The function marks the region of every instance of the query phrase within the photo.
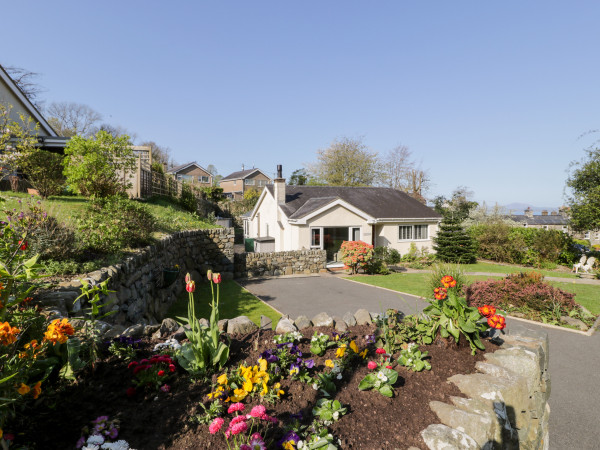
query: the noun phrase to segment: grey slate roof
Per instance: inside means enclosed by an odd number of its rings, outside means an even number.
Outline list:
[[[424,205],[403,192],[389,188],[365,187],[319,186],[286,186],[286,203],[280,206],[289,219],[299,219],[339,199],[348,203],[376,219],[441,219],[440,215],[431,208]],[[266,186],[272,196],[274,192],[273,185]]]
[[[568,219],[560,214],[558,215],[533,215],[533,217],[529,217],[525,215],[511,215],[507,217],[516,222],[521,223],[525,223],[528,225],[568,225]]]
[[[179,165],[168,170],[167,173],[176,173],[181,170],[193,165],[194,165],[208,173],[208,171],[201,166],[195,161],[194,161],[192,162],[191,162]]]
[[[219,181],[223,181],[239,179],[244,179],[246,178],[255,172],[259,171],[260,172],[264,174],[260,169],[253,168],[255,169],[251,169],[234,172],[223,178]]]

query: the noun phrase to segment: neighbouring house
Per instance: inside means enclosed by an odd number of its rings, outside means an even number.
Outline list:
[[[262,190],[264,187],[273,183],[272,179],[259,169],[252,169],[244,170],[242,165],[242,170],[230,174],[220,180],[219,185],[223,190],[223,195],[230,198],[237,200],[243,199],[244,194],[247,190],[252,189]]]
[[[558,212],[556,211],[549,212],[545,210],[539,215],[534,215],[532,208],[527,208],[522,215],[518,215],[512,214],[507,217],[515,222],[519,225],[528,228],[540,228],[548,230],[556,230],[561,231],[574,237],[574,238],[588,240],[591,245],[600,245],[600,230],[587,231],[583,232],[574,232],[569,225],[569,210],[565,207],[561,207]]]
[[[330,262],[339,259],[339,250],[343,241],[360,240],[376,246],[384,246],[398,250],[402,254],[406,254],[414,243],[418,249],[432,250],[432,239],[437,233],[441,215],[405,193],[391,188],[324,186],[287,186],[281,175],[281,170],[278,166],[278,175],[273,184],[265,187],[253,211],[245,220],[246,237],[254,240],[255,251],[284,251],[308,249],[325,249]]]
[[[21,90],[0,64],[0,104],[10,108],[10,118],[17,122],[20,122],[19,113],[30,117],[40,125],[37,133],[38,142],[41,149],[58,152],[63,152],[69,138],[59,136],[46,120],[40,112]]]
[[[184,164],[169,169],[166,173],[171,174],[179,181],[186,181],[197,186],[204,187],[210,187],[213,183],[213,175],[210,173],[196,162],[192,162]]]

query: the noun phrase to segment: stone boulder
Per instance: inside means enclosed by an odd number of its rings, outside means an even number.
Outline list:
[[[371,316],[371,314],[365,309],[359,309],[354,315],[356,322],[357,325],[367,325],[372,323]]]
[[[322,312],[313,317],[312,322],[314,327],[330,327],[334,325],[334,321],[333,320],[327,313],[323,312]]]
[[[312,322],[306,316],[300,315],[294,322],[295,326],[299,329],[297,330],[302,330],[312,326]]]
[[[277,324],[276,328],[276,332],[277,334],[281,334],[298,331],[296,327],[292,322],[291,320],[285,318],[281,318]]]
[[[240,316],[233,319],[230,319],[227,324],[227,334],[247,334],[258,330],[257,325],[253,322],[246,316]]]

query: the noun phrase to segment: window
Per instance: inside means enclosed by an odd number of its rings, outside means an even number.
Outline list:
[[[237,185],[237,180],[233,180],[233,184],[234,186]]]
[[[411,226],[399,226],[399,240],[411,240],[412,238],[412,231],[413,227]]]
[[[207,176],[198,176],[199,181],[203,183],[208,183],[209,181],[209,177]]]
[[[249,186],[253,186],[255,184],[255,180],[251,179],[248,179],[244,181],[245,185]]]
[[[179,174],[177,176],[178,181],[179,180],[188,181],[192,181],[193,179],[193,177],[191,175]]]
[[[321,248],[321,228],[315,228],[311,229],[311,247],[314,247]]]
[[[399,240],[425,240],[429,239],[428,232],[428,225],[400,225],[399,228]]]
[[[414,228],[414,235],[416,240],[424,240],[428,239],[428,225],[415,225]]]
[[[351,239],[353,241],[359,241],[361,238],[361,229],[358,227],[352,227],[350,231],[351,231],[351,235],[350,233]]]
[[[257,180],[257,185],[262,187],[267,185],[267,180]]]
[[[543,225],[543,229],[546,230],[550,229],[549,228],[548,225]]]
[[[590,232],[588,231],[589,232],[585,232],[584,239],[590,239]]]

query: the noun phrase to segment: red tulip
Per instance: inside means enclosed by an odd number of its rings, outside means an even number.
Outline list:
[[[189,281],[186,285],[186,291],[189,293],[193,293],[195,290],[195,282],[193,281]]]
[[[212,281],[216,284],[220,284],[222,280],[221,275],[220,273],[215,273],[214,275],[213,273],[213,277]]]

